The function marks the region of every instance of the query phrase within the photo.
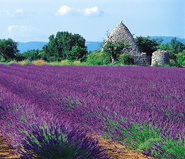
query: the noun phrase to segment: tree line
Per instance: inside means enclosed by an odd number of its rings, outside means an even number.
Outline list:
[[[31,61],[36,60],[42,59],[48,62],[55,61],[59,61],[67,59],[73,61],[79,60],[81,62],[86,61],[88,55],[91,51],[88,54],[87,48],[85,45],[85,40],[82,36],[78,34],[74,34],[67,32],[57,32],[56,36],[52,35],[49,36],[49,40],[48,44],[43,46],[42,50],[30,50],[21,54],[17,47],[18,43],[9,38],[10,39],[0,39],[0,62],[8,62],[12,60],[21,61],[27,59]],[[152,55],[152,53],[158,49],[160,49],[168,51],[170,59],[173,59],[176,63],[180,63],[185,65],[185,44],[181,43],[182,42],[177,41],[176,37],[172,39],[170,43],[162,44],[163,40],[162,39],[150,39],[150,36],[144,37],[140,36],[135,38],[138,47],[142,52],[146,52],[148,55]],[[130,45],[124,45],[124,40],[118,42],[113,42],[107,41],[103,52],[105,54],[111,58],[113,63],[117,60],[120,55],[120,51],[124,48],[126,48]],[[105,39],[102,44],[105,45]]]

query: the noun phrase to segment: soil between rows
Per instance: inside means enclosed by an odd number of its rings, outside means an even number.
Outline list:
[[[112,144],[108,143],[113,141],[110,139],[104,139],[103,136],[99,135],[94,135],[96,134],[89,135],[89,134],[86,136],[96,137],[94,136],[98,137],[99,144],[97,145],[101,146],[105,146],[107,149],[106,153],[108,154],[108,157],[112,157],[112,159],[148,159],[156,159],[158,158],[151,157],[147,157],[147,156],[142,154],[141,152],[137,152],[136,150],[130,150],[124,149],[125,147],[116,142],[112,142],[115,144]],[[1,131],[0,134],[0,159],[20,159],[20,153],[19,156],[17,156],[13,155],[10,151],[14,151],[15,153],[15,149],[10,148],[10,146],[6,145],[6,140],[4,140]],[[116,151],[123,151],[120,153],[114,151]],[[114,147],[116,146],[117,148]],[[34,157],[33,159],[35,159]]]

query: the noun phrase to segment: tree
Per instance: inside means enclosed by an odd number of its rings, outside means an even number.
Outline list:
[[[81,60],[86,53],[86,49],[82,48],[79,46],[73,46],[71,51],[69,51],[69,53],[67,55],[67,59],[70,60],[74,61],[75,60],[80,59]]]
[[[141,37],[136,37],[135,40],[138,47],[141,51],[142,52],[146,52],[148,56],[149,55],[152,56],[152,53],[157,50],[157,48],[162,42],[163,41],[162,38],[158,39],[154,39],[150,40],[150,38],[149,40],[150,36],[145,37],[139,36]]]
[[[19,43],[13,41],[12,39],[8,38],[7,40],[5,39],[0,39],[0,56],[4,58],[6,60],[4,61],[9,61],[14,59],[16,58],[15,54],[20,52],[19,51],[17,48],[17,44]]]
[[[185,50],[183,50],[183,51],[178,53],[177,56],[177,60],[178,64],[183,65],[181,66],[185,66]]]
[[[177,55],[178,53],[183,51],[185,48],[185,44],[181,43],[182,42],[177,41],[176,37],[174,38],[172,38],[170,43],[163,44],[158,46],[158,50],[159,49],[165,50],[169,52],[169,56],[171,60],[172,58],[176,63],[177,61]]]
[[[40,59],[39,52],[38,48],[37,50],[33,49],[34,50],[30,50],[28,51],[23,53],[22,56],[26,59],[30,60],[31,61]]]
[[[114,63],[117,59],[118,61],[118,59],[120,55],[120,51],[124,49],[122,48],[126,48],[130,45],[128,44],[125,45],[124,42],[124,40],[119,41],[121,42],[114,41],[114,42],[111,41],[107,41],[105,45],[105,41],[104,42],[105,46],[104,47],[103,49],[104,53],[109,55],[110,57],[111,55],[112,63]]]
[[[85,39],[81,36],[78,34],[71,35],[73,34],[66,32],[57,32],[56,37],[53,36],[55,35],[51,35],[49,38],[49,43],[43,47],[43,50],[45,55],[45,59],[48,61],[54,60],[55,61],[64,60],[67,58],[74,59],[74,58],[74,56],[77,56],[77,58],[75,58],[76,59],[82,58],[82,57],[89,52],[87,52],[87,48],[85,45]],[[81,49],[80,54],[79,54],[76,52],[74,52]]]

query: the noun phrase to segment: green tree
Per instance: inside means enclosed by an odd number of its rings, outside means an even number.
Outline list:
[[[177,61],[177,55],[178,53],[183,51],[185,48],[185,44],[181,43],[182,42],[177,41],[176,37],[174,38],[172,38],[170,43],[167,43],[159,45],[158,48],[159,49],[165,50],[169,52],[169,56],[171,60],[172,58],[176,63]]]
[[[177,60],[178,64],[179,64],[185,67],[185,50],[183,50],[183,51],[178,53],[176,56],[177,56]]]
[[[148,56],[149,55],[152,56],[152,53],[157,50],[157,47],[161,44],[163,40],[162,38],[158,39],[154,39],[150,40],[150,36],[145,37],[139,36],[140,37],[136,37],[135,40],[138,47],[141,51],[142,52],[146,52]]]
[[[112,61],[113,64],[116,60],[118,60],[120,56],[120,51],[124,49],[122,48],[126,48],[130,45],[128,44],[125,45],[124,42],[124,40],[119,41],[121,42],[113,41],[115,42],[109,41],[105,42],[105,41],[103,42],[105,45],[103,49],[103,52],[109,56],[111,57]]]
[[[38,48],[37,50],[33,49],[34,50],[30,50],[26,52],[24,52],[22,56],[25,58],[23,59],[27,59],[31,61],[40,59],[39,52]]]
[[[87,48],[85,45],[85,39],[81,36],[78,34],[76,34],[72,35],[72,33],[64,32],[57,32],[56,37],[53,36],[55,35],[51,35],[49,38],[49,43],[43,47],[44,54],[42,55],[46,61],[54,61],[65,60],[67,57],[71,59],[74,59],[74,55],[77,55],[77,58],[75,59],[82,58],[85,54],[89,53],[87,52]],[[74,52],[78,50],[80,50],[80,54]]]
[[[82,48],[79,46],[73,46],[71,52],[70,50],[67,54],[67,59],[73,61],[78,60],[78,59],[82,60],[83,56],[86,55],[87,51],[86,49]]]
[[[19,51],[17,48],[17,44],[19,43],[13,41],[12,39],[8,38],[7,40],[5,39],[0,39],[0,56],[4,58],[6,60],[4,61],[9,61],[14,59],[16,58],[15,54],[20,52]]]

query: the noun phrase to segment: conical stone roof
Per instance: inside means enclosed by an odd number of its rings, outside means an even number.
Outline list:
[[[113,41],[111,42],[115,41],[120,42],[121,40],[125,40],[124,41],[125,46],[127,44],[131,45],[126,50],[125,48],[120,52],[123,53],[127,53],[131,55],[132,56],[137,55],[141,55],[141,53],[137,46],[137,45],[132,35],[128,29],[122,22],[122,19],[121,21],[113,30],[105,42],[108,41]],[[102,46],[104,47],[106,45]],[[103,47],[102,50],[103,51]]]

